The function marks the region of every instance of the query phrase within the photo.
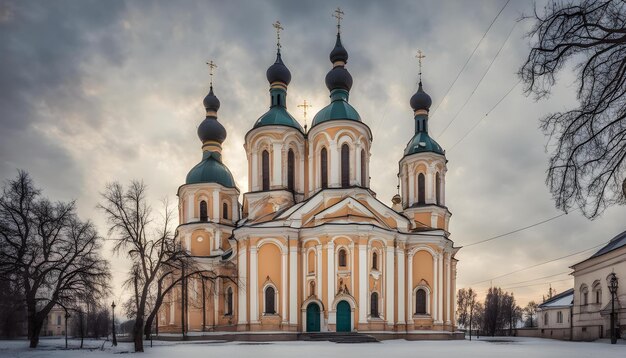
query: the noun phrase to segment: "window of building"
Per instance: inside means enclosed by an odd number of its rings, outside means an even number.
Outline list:
[[[225,314],[228,315],[232,315],[233,311],[233,291],[231,287],[228,287],[226,295],[226,305]]]
[[[341,267],[346,267],[347,265],[347,254],[345,249],[340,249],[338,253],[338,265]]]
[[[366,187],[367,187],[367,179],[366,160],[366,154],[364,149],[362,149],[360,158],[361,164],[361,174],[360,172],[361,178],[361,186]]]
[[[416,307],[415,314],[422,314],[422,315],[427,313],[426,308],[426,291],[423,289],[418,289],[416,292]]]
[[[268,314],[274,314],[276,313],[275,306],[275,290],[272,286],[268,286],[265,290],[265,313]]]
[[[602,295],[601,286],[601,285],[599,281],[595,281],[593,285],[593,290],[594,302],[597,304],[601,304],[602,300],[601,293]]]
[[[549,323],[548,319],[549,318],[548,315],[547,311],[544,315],[544,325],[548,325],[548,321]]]
[[[289,191],[294,191],[295,187],[295,155],[292,149],[289,149],[287,157],[287,187]]]
[[[441,205],[441,198],[440,200],[441,194],[441,182],[439,173],[436,173],[436,179],[435,177],[436,183],[436,203],[437,205]]]
[[[57,317],[57,325],[61,325],[61,322],[62,318],[60,313]]]
[[[371,317],[379,317],[378,304],[378,294],[377,292],[373,292],[371,295],[370,309],[370,313]]]
[[[597,304],[601,304],[601,292],[602,291],[598,290],[595,292],[596,296],[595,298],[597,300],[595,301]]]
[[[418,178],[418,204],[425,204],[425,177],[423,173],[419,173]]]
[[[229,216],[228,211],[229,213],[228,203],[224,202],[222,206],[222,215],[223,219],[228,219]]]
[[[315,294],[315,281],[310,281],[309,287],[310,289],[310,296],[314,296]]]
[[[377,270],[378,270],[378,256],[377,252],[373,252],[372,257],[372,269]]]
[[[341,148],[341,186],[345,188],[350,185],[350,180],[349,176],[350,172],[350,167],[349,158],[350,150],[348,144],[344,143]]]
[[[270,187],[270,183],[269,182],[270,178],[269,157],[269,153],[266,149],[262,153],[262,190],[264,191],[268,191]]]
[[[581,287],[580,291],[581,297],[581,305],[588,305],[588,288],[587,286],[583,284]]]
[[[557,323],[563,323],[563,313],[560,311],[558,311],[557,314]]]
[[[202,221],[206,221],[208,220],[207,207],[207,202],[203,200],[203,201],[200,202],[200,220]]]
[[[320,152],[320,165],[321,183],[321,187],[324,189],[328,187],[328,163],[327,152],[326,148],[322,148]]]

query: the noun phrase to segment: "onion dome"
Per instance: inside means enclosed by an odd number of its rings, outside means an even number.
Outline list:
[[[345,67],[348,58],[348,54],[341,42],[340,34],[338,32],[335,46],[331,52],[329,57],[334,67],[326,76],[325,81],[327,88],[331,91],[337,89],[342,89],[348,91],[352,88],[353,81],[352,77]]]
[[[280,50],[278,50],[276,60],[274,64],[269,67],[266,73],[267,80],[271,84],[275,82],[280,82],[286,85],[290,84],[291,78],[291,74],[288,68],[284,64],[282,60]]]
[[[210,91],[204,99],[203,102],[205,108],[207,112],[211,111],[216,112],[219,110],[220,106],[220,102],[218,98],[214,95],[212,86],[211,84]]]
[[[410,104],[414,111],[420,110],[424,110],[428,111],[432,103],[431,97],[424,91],[422,86],[422,82],[420,80],[418,89],[416,93],[412,96],[410,100]]]
[[[191,169],[186,178],[186,184],[209,183],[216,183],[229,188],[236,188],[235,182],[232,174],[226,166],[221,161],[221,153],[210,151],[204,151],[202,159],[198,164]]]
[[[348,58],[348,54],[346,49],[342,45],[340,37],[340,33],[338,33],[336,42],[335,46],[331,52],[329,56],[331,62],[334,63],[338,61],[342,62],[347,63]]]
[[[227,134],[225,129],[217,119],[217,111],[220,106],[220,102],[213,92],[213,87],[211,86],[209,94],[202,100],[206,110],[206,118],[202,121],[197,130],[198,138],[204,143],[208,141],[215,141],[213,142],[223,143]]]

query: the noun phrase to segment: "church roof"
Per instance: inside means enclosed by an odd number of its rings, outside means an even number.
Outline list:
[[[624,231],[613,238],[608,244],[603,247],[590,257],[590,259],[593,258],[600,256],[617,249],[626,246],[626,231]]]
[[[186,184],[207,183],[217,183],[230,188],[236,188],[236,185],[232,175],[228,168],[221,162],[221,154],[216,152],[206,151],[203,154],[202,160],[195,166],[191,169],[186,178]]]
[[[255,123],[253,128],[263,127],[261,126],[278,125],[287,126],[295,128],[302,132],[303,132],[303,128],[294,117],[289,114],[285,107],[279,106],[275,106],[270,108],[270,110],[261,116]]]
[[[331,120],[353,120],[361,122],[360,114],[348,103],[347,99],[348,95],[347,91],[341,90],[334,90],[331,94],[332,102],[317,113],[313,119],[312,126]]]
[[[572,288],[561,293],[556,295],[542,303],[537,306],[542,309],[546,308],[567,307],[573,304],[574,293],[574,289]]]
[[[445,155],[444,151],[440,145],[432,138],[429,136],[428,132],[424,131],[417,131],[408,143],[404,151],[404,156],[406,156],[417,153],[427,152],[431,152],[443,155]]]

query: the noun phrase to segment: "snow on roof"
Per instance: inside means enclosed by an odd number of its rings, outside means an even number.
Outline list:
[[[570,306],[573,304],[574,292],[573,288],[556,295],[555,296],[539,305],[539,308],[550,308],[557,307]]]
[[[624,246],[626,246],[626,231],[624,231],[613,238],[608,244],[603,247],[593,255],[589,258],[593,258],[604,254]]]

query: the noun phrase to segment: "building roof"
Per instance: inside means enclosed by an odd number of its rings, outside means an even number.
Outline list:
[[[431,152],[436,153],[441,155],[445,155],[445,153],[441,146],[432,138],[429,136],[428,132],[424,131],[417,131],[408,143],[404,151],[404,156],[406,156],[417,153],[426,152]]]
[[[293,127],[303,133],[303,129],[301,126],[287,111],[285,107],[279,106],[275,106],[270,108],[270,110],[261,116],[254,124],[253,128],[272,125],[279,125]]]
[[[546,308],[565,307],[571,306],[573,304],[574,294],[574,288],[565,291],[556,295],[542,303],[537,307],[544,309]]]
[[[207,183],[217,183],[229,188],[236,188],[235,182],[231,173],[227,167],[221,162],[221,154],[216,152],[204,151],[202,160],[188,173],[186,180],[186,184]]]
[[[360,114],[348,103],[348,92],[344,90],[339,89],[331,91],[331,103],[319,111],[314,117],[312,123],[312,127],[326,121],[335,120],[352,120],[361,122]]]
[[[626,231],[624,231],[616,236],[606,245],[599,250],[589,258],[589,259],[597,257],[622,247],[626,246]]]

